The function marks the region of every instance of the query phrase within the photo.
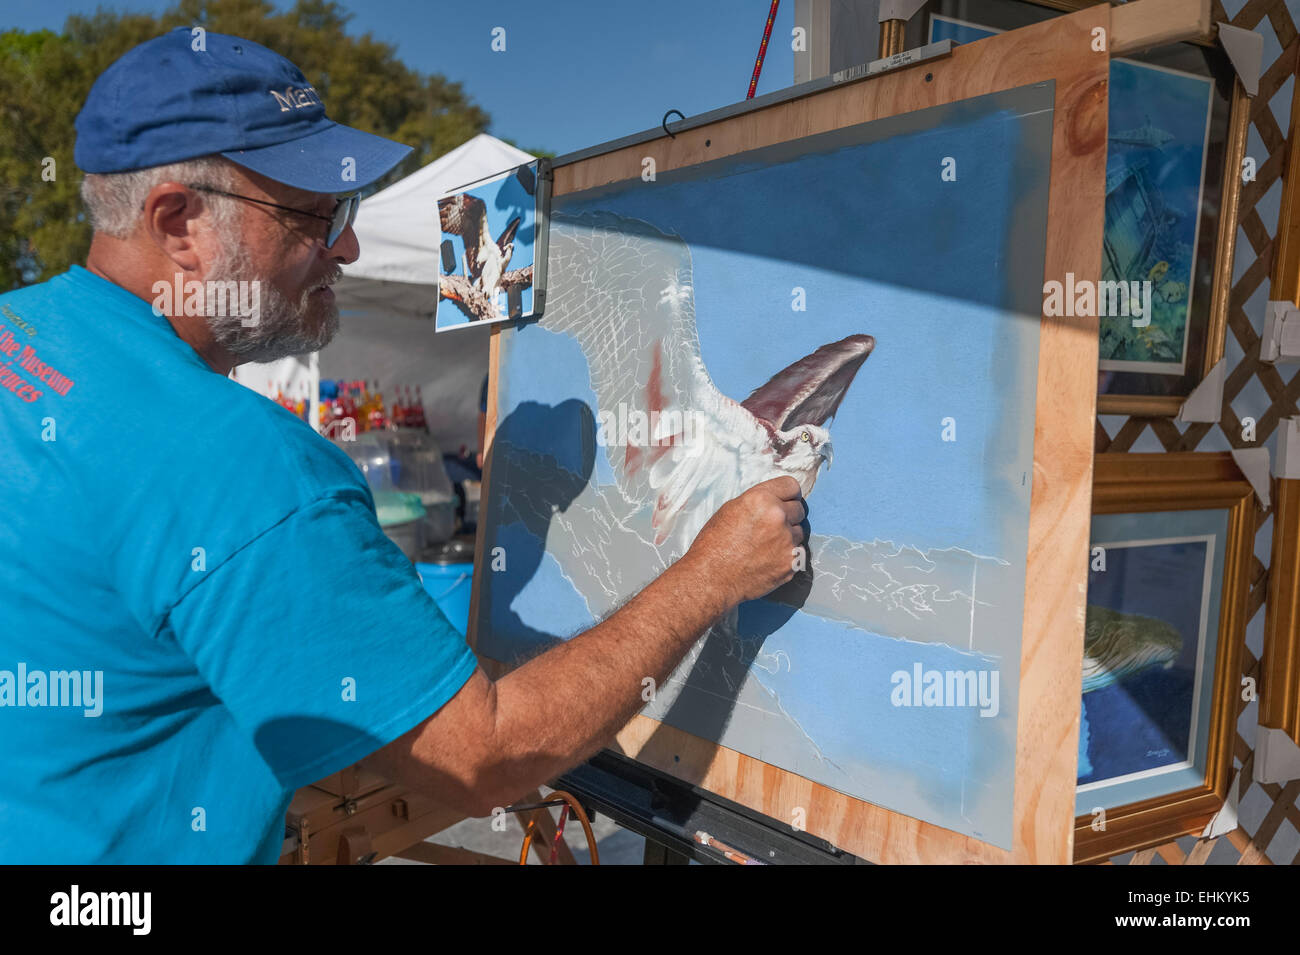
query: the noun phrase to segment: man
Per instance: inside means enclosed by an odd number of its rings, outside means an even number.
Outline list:
[[[606,621],[493,682],[426,595],[412,567],[378,527],[368,486],[346,456],[286,411],[226,378],[233,366],[321,348],[338,327],[331,284],[360,251],[350,223],[356,200],[335,197],[375,182],[406,155],[409,148],[328,121],[320,98],[293,64],[249,40],[182,29],[135,47],[98,78],[77,121],[76,158],[95,231],[86,266],[0,297],[1,499],[0,574],[0,862],[276,861],[292,791],[359,760],[470,815],[486,815],[590,755],[638,710],[643,677],[662,682],[691,644],[722,613],[789,580],[805,511],[792,478],[762,484],[721,508],[686,555]]]

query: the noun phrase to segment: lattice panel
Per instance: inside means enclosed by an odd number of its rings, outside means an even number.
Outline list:
[[[1300,414],[1300,371],[1286,379],[1287,369],[1259,362],[1260,340],[1272,266],[1282,176],[1287,158],[1287,134],[1300,42],[1300,0],[1214,1],[1214,20],[1257,31],[1265,38],[1264,70],[1251,109],[1247,154],[1257,161],[1256,181],[1242,186],[1225,355],[1229,363],[1221,420],[1216,424],[1180,424],[1168,418],[1102,416],[1097,421],[1097,452],[1220,450],[1261,446],[1274,435],[1279,419]],[[1242,701],[1239,708],[1234,763],[1240,827],[1216,839],[1183,838],[1158,847],[1114,857],[1112,864],[1300,864],[1300,779],[1284,785],[1262,785],[1253,781],[1257,703]],[[1243,674],[1258,683],[1272,531],[1272,509],[1257,508],[1255,557],[1251,571],[1246,648],[1243,654]],[[1242,418],[1248,415],[1256,420],[1256,442],[1242,440]]]

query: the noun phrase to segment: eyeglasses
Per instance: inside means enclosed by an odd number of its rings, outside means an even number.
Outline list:
[[[205,185],[191,184],[187,187],[197,191],[206,192],[243,200],[322,220],[329,223],[329,230],[325,244],[326,248],[332,248],[344,231],[354,223],[359,206],[360,194],[354,194],[338,200],[331,214],[327,216],[267,201],[228,192]]]

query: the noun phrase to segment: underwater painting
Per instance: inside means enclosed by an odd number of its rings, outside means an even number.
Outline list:
[[[1084,645],[1078,775],[1080,812],[1099,806],[1109,807],[1187,787],[1199,771],[1206,748],[1212,678],[1217,646],[1222,539],[1215,525],[1223,520],[1223,512],[1199,511],[1095,516],[1094,520]],[[1169,533],[1183,524],[1183,534]]]
[[[1194,289],[1193,276],[1200,222],[1204,174],[1214,90],[1211,78],[1130,60],[1112,59],[1110,70],[1109,124],[1102,280],[1140,283],[1143,313],[1100,317],[1100,370],[1110,372],[1130,372],[1182,376],[1188,371],[1188,325]],[[931,17],[930,42],[948,38],[963,44],[1004,31],[938,15]]]
[[[1213,89],[1209,78],[1129,61],[1113,60],[1110,72],[1111,84],[1103,279],[1144,283],[1144,302],[1148,289],[1151,314],[1140,317],[1112,316],[1101,318],[1100,359],[1101,370],[1181,375],[1185,373],[1188,345],[1188,317],[1190,313],[1204,167]]]

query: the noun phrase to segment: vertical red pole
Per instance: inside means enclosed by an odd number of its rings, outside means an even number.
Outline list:
[[[774,21],[779,5],[779,0],[772,0],[770,9],[753,73],[746,98],[753,98],[762,68]]]

